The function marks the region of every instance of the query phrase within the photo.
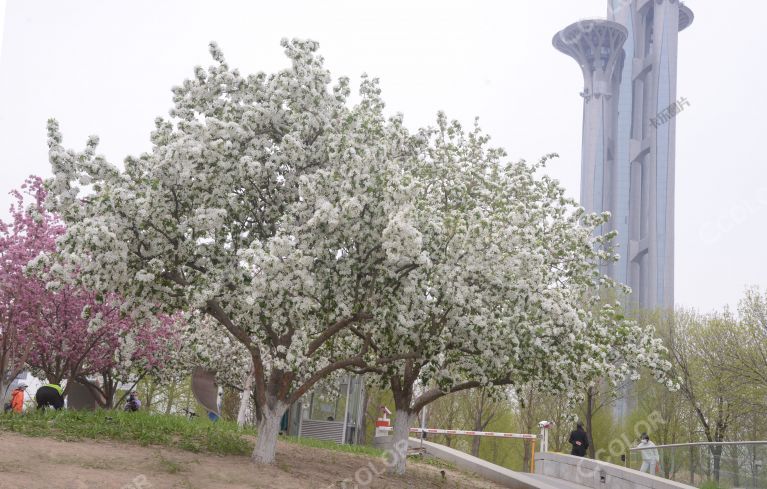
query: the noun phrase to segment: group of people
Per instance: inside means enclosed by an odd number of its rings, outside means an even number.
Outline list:
[[[44,409],[47,407],[52,407],[57,410],[63,409],[64,405],[63,389],[60,385],[51,383],[41,386],[37,391],[35,395],[35,400],[37,405],[37,409]],[[8,411],[19,413],[23,413],[24,402],[26,391],[29,385],[24,382],[20,382],[12,392],[10,405],[6,406]]]
[[[38,410],[43,410],[49,406],[57,410],[61,410],[65,406],[64,395],[64,389],[58,384],[51,383],[41,386],[34,395]],[[10,402],[4,410],[21,414],[23,412],[25,395],[29,384],[21,381],[12,392]],[[139,410],[141,406],[141,402],[138,398],[136,392],[131,392],[128,397],[125,407],[125,411],[134,412]]]
[[[655,475],[660,459],[658,450],[647,433],[642,433],[639,443],[636,448],[641,452],[643,462],[641,466],[640,471]],[[578,423],[575,430],[570,433],[569,442],[572,446],[571,454],[575,456],[584,457],[586,455],[589,444],[588,436],[581,423]]]

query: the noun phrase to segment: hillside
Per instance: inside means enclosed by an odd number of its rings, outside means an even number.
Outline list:
[[[46,420],[44,424],[50,427],[49,434],[40,429],[41,420],[11,421],[5,416],[0,416],[0,488],[123,489],[241,489],[329,489],[333,488],[410,489],[432,488],[473,489],[500,489],[498,485],[438,464],[412,463],[405,478],[378,475],[370,480],[371,471],[382,472],[385,464],[380,456],[344,452],[283,441],[279,443],[276,467],[257,467],[251,464],[247,455],[233,454],[229,450],[207,449],[196,452],[181,449],[176,446],[189,447],[190,434],[181,432],[165,446],[153,444],[141,446],[153,437],[143,441],[116,441],[97,426],[78,435],[71,432],[71,422],[64,424],[63,418]],[[130,435],[132,426],[123,426],[125,434]],[[218,430],[207,425],[205,431],[212,433]],[[354,484],[355,471],[361,484]],[[122,415],[114,423],[124,424]],[[221,426],[222,433],[229,433],[228,428]],[[248,445],[253,437],[245,435]],[[231,453],[224,456],[214,451]],[[70,427],[59,430],[56,425]]]

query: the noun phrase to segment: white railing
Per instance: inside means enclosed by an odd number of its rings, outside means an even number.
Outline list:
[[[697,442],[659,445],[653,447],[631,448],[629,457],[626,462],[629,467],[638,469],[641,464],[643,451],[649,449],[657,449],[660,456],[660,464],[656,475],[664,478],[681,482],[697,487],[709,487],[749,489],[767,489],[767,441],[747,441],[729,442]]]

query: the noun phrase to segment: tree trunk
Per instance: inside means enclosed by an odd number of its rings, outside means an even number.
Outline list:
[[[410,425],[413,417],[412,413],[404,409],[397,409],[394,424],[392,446],[392,458],[389,473],[396,475],[403,475],[406,469],[407,451]]]
[[[252,462],[259,464],[271,464],[275,462],[276,443],[279,432],[281,420],[288,406],[277,400],[273,409],[265,406],[261,411],[262,415],[258,422],[258,433],[254,450],[252,454]]]
[[[156,388],[156,383],[154,379],[150,378],[146,390],[146,396],[144,402],[144,406],[146,411],[150,411],[152,405],[155,392]]]
[[[594,459],[596,451],[593,440],[593,420],[594,412],[593,414],[594,402],[594,388],[590,387],[587,392],[587,396],[586,417],[585,415],[587,439],[589,444],[588,453],[589,458]]]
[[[474,431],[482,431],[482,410],[483,406],[480,403],[480,408],[476,414],[474,422]],[[477,436],[473,436],[472,442],[471,455],[478,457],[480,448],[481,437]]]
[[[713,459],[713,474],[714,480],[718,486],[719,485],[720,479],[721,454],[722,450],[722,446],[721,445],[713,447],[712,451]]]
[[[252,388],[255,381],[255,373],[251,370],[245,382],[244,389],[241,394],[237,418],[237,423],[239,428],[243,428],[246,422],[246,418],[252,392]]]
[[[165,414],[168,415],[171,413],[174,401],[175,401],[175,396],[176,384],[172,381],[168,387],[166,403],[165,410]]]
[[[107,372],[108,373],[102,373],[102,384],[103,406],[106,409],[111,409],[115,407],[115,397],[118,383],[113,379],[111,375]]]
[[[690,445],[689,450],[690,459],[690,463],[691,469],[690,468],[691,476],[691,485],[693,485],[694,487],[695,481],[695,475],[696,467],[694,455],[694,449],[692,445]]]
[[[368,389],[364,389],[364,398],[362,412],[365,414],[361,417],[362,426],[358,429],[360,429],[360,437],[359,441],[360,445],[367,445],[367,415],[370,398],[369,397]]]
[[[483,387],[480,391],[479,404],[477,408],[474,420],[474,431],[483,431],[483,414],[485,406],[485,390]],[[472,439],[471,455],[478,457],[480,448],[481,437],[475,435]]]
[[[531,465],[531,449],[529,440],[523,440],[523,465],[521,471],[524,472],[529,472]]]

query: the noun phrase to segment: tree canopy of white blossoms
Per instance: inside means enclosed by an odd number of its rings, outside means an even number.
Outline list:
[[[425,154],[406,170],[413,176],[411,207],[396,220],[396,231],[406,237],[401,248],[387,250],[387,258],[409,271],[389,294],[368,309],[372,318],[366,333],[353,328],[367,345],[369,366],[354,369],[359,373],[374,374],[379,383],[392,389],[396,408],[393,447],[405,447],[411,421],[425,405],[449,393],[482,386],[534,384],[541,391],[566,395],[574,405],[589,385],[606,377],[615,384],[629,376],[637,376],[642,367],[648,367],[659,381],[667,381],[668,363],[661,358],[665,350],[653,332],[624,319],[614,304],[602,306],[600,297],[616,286],[599,272],[598,264],[613,258],[608,246],[613,235],[598,236],[597,231],[609,216],[587,215],[566,196],[558,182],[540,174],[549,156],[537,164],[504,164],[504,151],[488,147],[489,138],[476,125],[469,133],[440,113],[436,128],[421,133],[428,142]],[[404,473],[406,454],[401,453],[392,468],[395,473]]]
[[[541,385],[574,386],[580,371],[605,371],[611,342],[621,336],[646,358],[655,359],[658,345],[643,333],[622,324],[619,334],[608,330],[609,324],[588,321],[588,303],[577,305],[600,279],[595,268],[592,231],[605,218],[575,214],[553,180],[535,180],[536,165],[501,165],[501,151],[484,149],[488,140],[478,132],[451,136],[469,141],[445,141],[450,129],[442,116],[439,129],[408,133],[400,115],[385,119],[377,81],[362,77],[359,104],[349,105],[349,79],[341,78],[334,86],[313,41],[282,41],[292,66],[276,73],[245,76],[229,68],[216,44],[210,46],[216,64],[173,89],[175,103],[168,119],[157,119],[150,153],[126,159],[124,172],[96,154],[98,139],[92,136],[82,152],[64,149],[57,121],[49,121],[49,151],[53,172],[48,203],[67,223],[67,234],[57,242],[64,262],[89,289],[119,292],[136,312],[195,310],[205,313],[245,347],[250,356],[259,434],[252,460],[273,463],[280,419],[287,407],[323,379],[343,369],[384,369],[386,379],[408,374],[408,362],[430,358],[420,369],[444,391],[462,377],[485,385],[500,373],[540,372]],[[556,343],[564,338],[576,351],[566,351]]]

